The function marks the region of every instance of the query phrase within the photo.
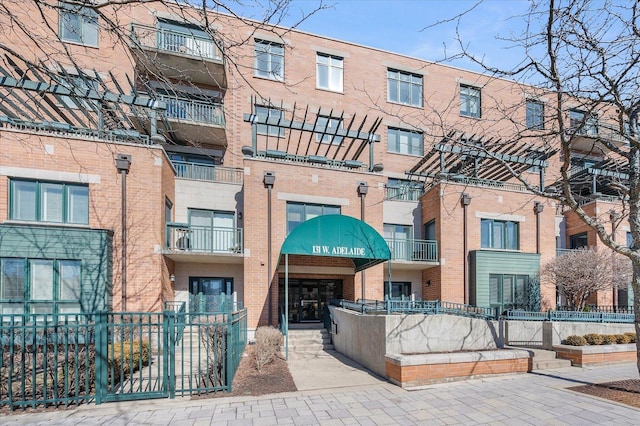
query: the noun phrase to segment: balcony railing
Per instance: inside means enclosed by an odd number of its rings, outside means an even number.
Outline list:
[[[556,257],[571,253],[577,252],[580,249],[574,249],[560,248],[556,248]]]
[[[385,186],[385,199],[391,200],[410,201],[418,201],[420,197],[424,194],[424,190],[422,188],[418,188],[406,186]]]
[[[188,162],[172,160],[175,170],[176,168],[177,177],[196,180],[225,183],[242,184],[244,172],[243,169],[230,168],[221,166],[200,164]]]
[[[168,52],[172,52],[182,54],[196,58],[201,59],[201,58],[219,61],[223,61],[223,54],[221,48],[213,39],[161,28],[133,23],[132,26],[132,38],[133,42],[140,46]]]
[[[405,239],[385,238],[390,249],[392,260],[400,260],[424,262],[437,262],[438,256],[437,241],[431,240]]]
[[[208,253],[218,253],[241,254],[243,251],[243,229],[237,228],[207,227],[176,223],[167,223],[166,228],[166,249],[173,251],[178,251]]]
[[[221,104],[217,103],[203,101],[166,95],[156,94],[157,99],[166,103],[166,109],[163,114],[168,119],[184,120],[224,127],[225,123],[223,108]]]

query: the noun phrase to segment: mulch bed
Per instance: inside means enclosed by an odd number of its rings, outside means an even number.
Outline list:
[[[192,396],[191,399],[219,397],[240,396],[256,396],[286,392],[292,392],[297,390],[286,361],[283,357],[279,355],[270,363],[263,367],[261,372],[257,372],[255,359],[254,355],[255,345],[247,345],[244,354],[233,381],[231,393],[223,393],[207,394],[199,396]]]
[[[632,379],[613,382],[579,386],[568,388],[571,390],[624,404],[635,407],[640,408],[640,379]]]

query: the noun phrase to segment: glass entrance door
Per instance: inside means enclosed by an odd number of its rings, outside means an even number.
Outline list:
[[[320,319],[319,306],[319,281],[304,281],[301,283],[300,294],[300,321],[316,321]]]
[[[305,280],[293,278],[289,280],[288,299],[288,304],[289,322],[314,321],[320,321],[322,318],[324,306],[328,304],[331,299],[337,299],[342,298],[342,280]],[[280,277],[279,296],[279,311],[280,315],[284,315],[285,309],[285,298],[284,279]]]
[[[217,308],[220,308],[222,302],[219,297],[221,294],[230,295],[233,293],[233,278],[201,277],[189,277],[190,305],[190,312],[215,312]]]

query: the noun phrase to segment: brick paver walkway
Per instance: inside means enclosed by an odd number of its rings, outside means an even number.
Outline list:
[[[595,424],[640,425],[640,410],[630,407],[566,390],[566,388],[586,383],[602,382],[639,377],[634,363],[622,365],[581,369],[571,367],[562,369],[428,386],[419,390],[407,391],[383,382],[373,385],[328,389],[263,396],[190,400],[184,399],[143,401],[84,406],[74,410],[6,416],[0,419],[1,424],[53,424],[76,425],[101,424],[112,426],[138,424],[167,425],[272,425],[279,424],[302,425],[381,425],[472,424],[514,425],[531,424],[565,424],[576,425]]]

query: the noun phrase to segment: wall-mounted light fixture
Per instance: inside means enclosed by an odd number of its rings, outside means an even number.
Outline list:
[[[540,202],[536,201],[534,204],[534,209],[533,207],[534,212],[536,215],[541,214],[544,210],[544,204],[543,204]]]
[[[169,279],[169,280],[171,283],[175,283],[176,282],[176,278],[174,274],[170,274]]]

